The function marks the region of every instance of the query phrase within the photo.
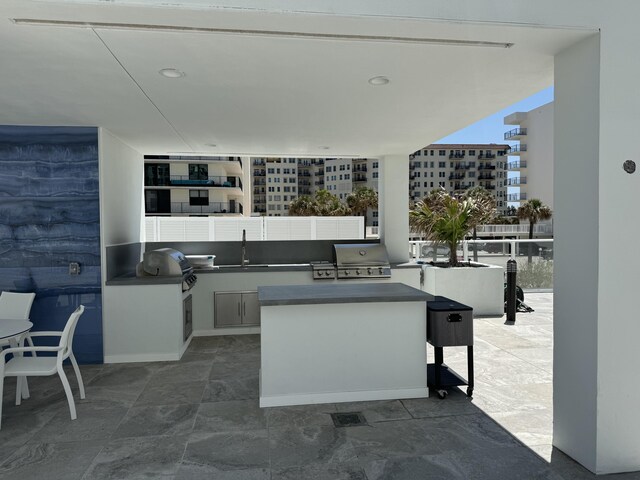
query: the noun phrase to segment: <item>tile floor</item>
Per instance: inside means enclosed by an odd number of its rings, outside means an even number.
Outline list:
[[[502,317],[475,320],[476,344],[475,348],[476,390],[472,401],[456,390],[444,401],[434,395],[426,399],[261,409],[257,406],[260,336],[244,336],[195,338],[181,362],[82,366],[88,398],[78,402],[78,420],[71,421],[59,381],[55,377],[30,379],[31,398],[18,407],[14,406],[15,379],[6,380],[2,428],[0,432],[0,479],[136,479],[297,480],[546,479],[565,480],[597,478],[551,446],[552,407],[551,396],[552,354],[552,294],[527,294],[525,300],[537,310],[531,314],[518,314],[516,325],[506,326]],[[368,422],[366,426],[334,428],[329,413],[342,411],[362,411]],[[466,374],[466,349],[445,349],[445,362]],[[640,479],[640,473],[605,477],[619,479]]]

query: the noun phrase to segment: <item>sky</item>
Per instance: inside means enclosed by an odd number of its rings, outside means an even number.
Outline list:
[[[529,111],[552,101],[554,95],[553,86],[546,89],[504,109],[469,126],[437,141],[436,143],[456,144],[485,143],[505,143],[503,134],[516,126],[504,126],[504,117],[514,112],[520,111],[525,112]]]

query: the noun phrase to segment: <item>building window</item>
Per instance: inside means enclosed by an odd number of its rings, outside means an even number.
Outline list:
[[[440,178],[444,178],[446,176],[446,172],[439,172],[439,176]]]
[[[378,162],[376,161],[372,163],[372,168],[378,168]]]
[[[469,156],[474,156],[476,155],[476,151],[474,150],[469,150]]]
[[[434,186],[434,182],[430,182],[430,188],[433,188]]]
[[[439,164],[438,168],[446,168],[446,162],[439,162]]]
[[[189,172],[189,180],[208,180],[208,165],[204,164],[189,164],[188,170]]]
[[[200,206],[209,204],[209,192],[206,190],[189,190],[189,204],[192,206]]]
[[[417,168],[421,168],[421,164],[422,166],[421,162],[417,161],[418,162],[414,162],[414,167]]]
[[[439,156],[444,156],[446,155],[446,151],[444,150],[439,150]]]
[[[374,218],[378,218],[378,211],[376,210],[375,209],[372,213],[372,217]]]
[[[372,174],[372,178],[378,178],[378,172],[373,172]]]

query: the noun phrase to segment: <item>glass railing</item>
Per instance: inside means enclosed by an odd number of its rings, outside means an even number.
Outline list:
[[[527,150],[527,145],[525,144],[519,144],[521,145],[517,145],[511,146],[507,153],[509,155],[510,155],[521,152],[526,152]]]
[[[238,188],[242,188],[242,183],[239,177],[227,176],[211,176],[204,178],[194,179],[196,178],[191,178],[187,175],[173,175],[170,177],[172,186],[198,186],[215,187]]]
[[[518,136],[522,136],[527,135],[527,129],[525,128],[516,128],[509,131],[504,134],[504,140],[508,140],[511,138]]]
[[[192,205],[188,202],[171,202],[171,213],[200,214],[237,214],[242,213],[242,206],[239,202],[234,203],[226,202],[214,202],[204,205]]]
[[[513,258],[517,263],[517,285],[526,290],[553,290],[553,239],[491,240],[478,239],[461,242],[456,254],[461,261],[476,261],[483,264],[502,266],[506,272],[507,261]],[[426,241],[410,241],[410,255],[412,259],[421,263],[438,262],[446,262],[449,258],[449,248]]]
[[[525,200],[528,198],[527,197],[526,193],[513,193],[507,195],[507,201],[518,201]]]

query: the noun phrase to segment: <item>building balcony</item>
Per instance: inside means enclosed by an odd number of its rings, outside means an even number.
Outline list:
[[[367,172],[367,166],[365,165],[355,165],[353,169],[354,172]]]
[[[454,170],[466,170],[470,168],[471,167],[467,164],[465,164],[459,163],[461,164],[457,164],[454,166]]]
[[[265,160],[258,159],[254,159],[253,161],[253,165],[260,166],[265,166],[266,163]]]
[[[187,175],[171,175],[170,180],[172,186],[203,187],[236,188],[242,189],[242,182],[239,177],[229,176],[211,176],[204,178],[197,179],[191,178]]]
[[[302,180],[298,182],[299,187],[300,186],[310,186],[311,184],[311,182],[307,180]]]
[[[518,144],[520,145],[516,145],[509,147],[511,148],[507,151],[507,155],[519,155],[523,152],[527,152],[527,145],[525,144]]]
[[[495,180],[496,176],[489,173],[482,173],[484,174],[480,174],[478,177],[479,180]]]
[[[266,171],[264,170],[254,170],[253,174],[255,178],[256,177],[261,177],[266,176]]]
[[[366,182],[367,180],[366,176],[360,176],[354,175],[353,180],[354,183]]]
[[[259,185],[264,185],[266,184],[266,180],[264,179],[254,179],[254,185],[261,186]]]
[[[504,134],[504,140],[516,140],[521,138],[522,137],[527,135],[527,129],[525,128],[516,128],[509,131]]]
[[[324,185],[324,181],[321,180],[319,181],[314,182],[315,187],[316,186],[320,186],[323,187]]]
[[[525,177],[515,177],[507,179],[507,185],[510,186],[515,186],[522,185],[527,183],[527,178]]]
[[[496,168],[496,166],[495,165],[487,164],[481,164],[478,166],[478,170],[495,170]]]
[[[507,201],[511,202],[522,201],[527,200],[527,196],[526,193],[522,192],[520,193],[516,193],[508,194],[507,197]]]
[[[463,173],[451,173],[449,176],[449,180],[459,180],[465,178],[466,174],[466,172],[461,172]]]
[[[461,159],[465,158],[465,153],[463,152],[461,153],[454,153],[449,155],[449,158],[452,159]]]
[[[237,202],[213,202],[203,205],[192,205],[188,202],[171,202],[171,213],[176,214],[243,214],[243,207],[241,203]]]
[[[507,165],[507,170],[518,170],[522,169],[527,168],[527,164],[526,160],[518,160],[520,161],[510,162]]]

